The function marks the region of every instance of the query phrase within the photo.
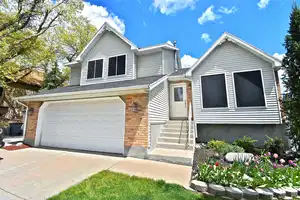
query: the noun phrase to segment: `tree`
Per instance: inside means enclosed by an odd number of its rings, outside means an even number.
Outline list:
[[[300,151],[300,10],[298,6],[294,4],[292,10],[290,17],[290,21],[288,33],[286,36],[285,41],[286,55],[283,59],[283,64],[282,66],[285,71],[283,78],[283,83],[285,84],[287,96],[286,100],[284,102],[284,107],[287,117],[287,132],[293,142],[296,149]]]
[[[41,64],[49,59],[52,59],[52,53],[49,54],[49,49],[45,48],[45,41],[40,39],[41,36],[58,25],[60,25],[71,19],[79,13],[83,9],[83,4],[81,0],[59,0],[55,1],[49,0],[2,0],[0,3],[0,80],[2,85],[5,85],[5,78],[7,75],[12,76],[20,71],[38,67]]]
[[[61,71],[59,68],[57,63],[48,71],[47,69],[45,72],[44,80],[43,89],[48,89],[46,90],[54,89],[58,87],[62,87],[64,85],[65,81],[69,79],[69,75],[68,71]]]

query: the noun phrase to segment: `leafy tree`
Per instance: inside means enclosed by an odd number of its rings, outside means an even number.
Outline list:
[[[286,55],[283,60],[283,66],[282,66],[285,71],[285,73],[283,77],[283,81],[285,85],[286,89],[287,97],[285,101],[284,100],[284,105],[285,111],[287,115],[287,126],[288,124],[287,132],[294,144],[298,151],[300,148],[300,10],[298,6],[294,4],[292,10],[290,17],[290,26],[287,34],[285,40]]]
[[[49,59],[53,59],[53,53],[46,48],[45,41],[41,38],[44,34],[58,25],[64,24],[67,21],[71,20],[83,8],[83,4],[81,0],[59,0],[55,1],[47,0],[2,0],[0,3],[0,83],[5,86],[5,76],[12,76],[22,70],[36,68],[45,63],[42,62],[48,62]]]
[[[46,90],[53,89],[54,89],[58,87],[62,87],[64,85],[65,81],[69,79],[69,75],[68,71],[61,71],[59,68],[57,62],[50,70],[46,69],[44,79],[43,89],[48,89]]]

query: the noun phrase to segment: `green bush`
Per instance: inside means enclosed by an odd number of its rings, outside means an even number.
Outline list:
[[[283,139],[282,139],[278,137],[270,138],[272,137],[265,136],[269,139],[265,141],[264,146],[266,151],[273,153],[278,153],[276,154],[282,155],[284,151],[284,144]]]
[[[233,145],[236,145],[243,148],[246,152],[251,153],[255,153],[255,145],[254,145],[257,141],[258,140],[253,140],[251,137],[245,136],[242,138],[238,139],[233,142]]]
[[[226,154],[231,152],[235,152],[239,153],[244,152],[244,150],[243,148],[236,145],[232,145],[224,141],[214,140],[210,140],[212,141],[208,142],[208,148],[212,149],[221,155],[226,155]]]

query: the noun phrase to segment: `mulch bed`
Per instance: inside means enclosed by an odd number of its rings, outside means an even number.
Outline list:
[[[3,149],[10,151],[12,151],[22,149],[30,148],[30,146],[23,144],[21,146],[17,146],[15,145],[3,147]]]

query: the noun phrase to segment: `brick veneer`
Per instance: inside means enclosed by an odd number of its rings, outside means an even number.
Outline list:
[[[39,109],[41,106],[43,102],[28,102],[27,105],[30,108],[28,109],[33,109],[33,112],[29,114],[28,113],[27,120],[26,132],[25,139],[25,143],[32,146],[34,145],[35,138],[36,134],[36,130],[38,118]]]
[[[137,146],[141,146],[142,147],[147,148],[148,144],[148,94],[134,94],[130,95],[125,96],[126,109],[125,120],[126,125],[125,126],[125,139],[124,143],[125,147]],[[133,112],[133,103],[136,103],[138,106],[137,112]]]

